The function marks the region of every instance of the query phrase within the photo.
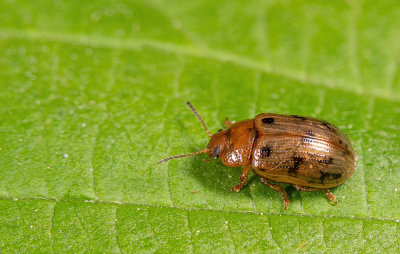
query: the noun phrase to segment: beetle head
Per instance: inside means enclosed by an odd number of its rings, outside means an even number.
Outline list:
[[[179,155],[168,157],[158,162],[161,163],[172,159],[193,156],[202,153],[206,153],[211,157],[220,158],[222,163],[225,165],[233,167],[241,166],[249,164],[255,133],[254,120],[247,120],[232,124],[228,129],[224,130],[221,129],[213,135],[209,131],[198,113],[191,104],[190,102],[187,102],[188,105],[202,124],[210,140],[206,148],[193,153]]]
[[[207,147],[209,149],[208,154],[211,157],[219,158],[221,154],[223,154],[224,151],[227,143],[228,141],[226,133],[228,131],[224,130],[220,130],[222,131],[219,131],[211,137]]]
[[[227,166],[234,167],[249,165],[251,157],[251,154],[256,132],[253,119],[249,119],[234,123],[230,125],[228,129],[218,132],[212,136],[209,143],[207,147],[209,149],[208,153],[210,157],[220,158],[222,163]]]

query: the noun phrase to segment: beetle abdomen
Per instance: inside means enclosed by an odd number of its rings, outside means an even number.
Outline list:
[[[318,188],[330,188],[339,185],[348,179],[354,173],[356,156],[348,137],[337,128],[327,122],[314,118],[273,114],[261,114],[256,117],[256,126],[258,137],[254,145],[252,163],[253,170],[256,174],[274,181]]]

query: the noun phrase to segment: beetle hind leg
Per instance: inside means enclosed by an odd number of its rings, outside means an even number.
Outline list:
[[[261,177],[260,178],[261,182],[274,190],[280,193],[281,193],[283,199],[283,203],[284,209],[285,211],[287,209],[287,205],[291,204],[290,203],[290,201],[283,186],[276,184],[274,184],[270,183],[268,179]]]
[[[328,198],[334,203],[336,204],[338,203],[336,199],[335,195],[330,192],[329,189],[323,189],[323,190]]]
[[[294,184],[292,185],[296,190],[301,191],[320,191],[320,190],[324,191],[324,192],[328,198],[330,200],[334,203],[336,204],[338,203],[336,199],[335,195],[330,192],[329,189],[322,189],[309,187],[305,186],[295,185]]]

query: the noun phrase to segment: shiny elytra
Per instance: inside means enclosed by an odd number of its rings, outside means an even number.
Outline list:
[[[347,135],[340,131],[337,127],[326,121],[314,118],[295,115],[286,115],[266,113],[259,114],[255,118],[232,123],[227,118],[225,121],[226,129],[221,129],[213,135],[208,130],[202,119],[191,103],[187,101],[188,105],[200,121],[204,128],[210,140],[206,148],[196,152],[168,157],[157,163],[161,163],[176,158],[193,156],[202,153],[207,153],[210,157],[219,158],[224,165],[231,167],[243,167],[240,178],[240,183],[232,188],[232,191],[239,192],[246,183],[251,170],[260,177],[261,182],[278,192],[282,194],[284,210],[290,202],[285,190],[279,183],[289,184],[300,191],[323,191],[332,202],[337,203],[335,196],[328,190],[343,183],[350,178],[356,167],[357,155]]]

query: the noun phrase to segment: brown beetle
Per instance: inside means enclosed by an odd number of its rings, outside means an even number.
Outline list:
[[[161,163],[176,158],[193,156],[202,153],[206,153],[211,157],[220,158],[223,164],[230,167],[243,167],[240,178],[241,182],[231,190],[238,192],[246,184],[248,176],[251,170],[260,177],[261,182],[278,192],[282,194],[284,210],[290,202],[282,185],[271,183],[271,181],[290,184],[299,191],[312,191],[323,190],[332,202],[337,203],[336,198],[328,189],[344,183],[355,171],[357,156],[348,137],[336,127],[326,121],[313,118],[294,115],[285,115],[265,113],[257,115],[255,119],[245,120],[231,124],[226,117],[225,124],[228,129],[218,131],[213,136],[208,130],[202,119],[191,103],[187,101],[188,105],[200,121],[210,139],[207,148],[193,153],[168,157],[157,163]]]

